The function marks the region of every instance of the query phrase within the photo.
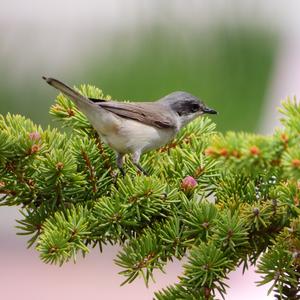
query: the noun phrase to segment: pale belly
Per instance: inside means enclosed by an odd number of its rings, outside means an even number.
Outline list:
[[[132,120],[124,120],[120,125],[117,130],[110,132],[110,134],[101,134],[104,140],[111,148],[115,150],[119,153],[132,153],[138,151],[144,153],[151,150],[156,149],[168,143],[177,133],[175,129],[162,129],[146,125],[136,121]]]
[[[88,117],[93,126],[99,134],[104,142],[110,146],[114,150],[121,154],[132,153],[139,151],[142,153],[158,148],[166,144],[173,139],[177,132],[177,129],[162,129],[144,124],[133,120],[121,118],[111,113],[104,111],[104,113],[100,115],[101,110],[93,110],[89,112]]]

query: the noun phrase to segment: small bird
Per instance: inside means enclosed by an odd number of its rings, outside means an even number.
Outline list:
[[[125,174],[123,167],[123,158],[126,153],[131,154],[133,163],[143,174],[148,175],[139,163],[140,157],[145,152],[156,149],[166,144],[175,137],[179,130],[196,118],[204,114],[218,114],[215,110],[209,108],[201,101],[196,97],[186,92],[180,91],[173,92],[158,100],[153,102],[141,102],[129,103],[99,99],[87,98],[72,88],[54,78],[42,77],[47,83],[60,91],[72,100],[77,106],[86,116],[101,138],[106,143],[115,151],[117,156],[116,161],[118,167],[123,177]]]

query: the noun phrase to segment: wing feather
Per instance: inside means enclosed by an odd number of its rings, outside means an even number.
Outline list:
[[[159,103],[154,104],[152,103],[130,103],[112,101],[100,102],[96,103],[101,107],[121,117],[131,119],[142,123],[148,125],[153,126],[159,128],[176,128],[177,126],[176,122],[172,114],[164,111],[165,108]]]

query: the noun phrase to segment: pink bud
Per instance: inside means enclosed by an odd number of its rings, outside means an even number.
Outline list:
[[[181,188],[185,191],[190,191],[194,189],[198,184],[196,180],[191,176],[188,176],[184,178],[181,183]]]
[[[29,132],[29,137],[32,141],[36,141],[40,139],[41,137],[39,132],[31,132],[30,134]]]

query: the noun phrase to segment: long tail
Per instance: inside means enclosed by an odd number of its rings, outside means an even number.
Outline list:
[[[64,94],[72,99],[79,108],[80,109],[84,112],[89,107],[93,106],[93,105],[89,99],[78,92],[72,88],[68,86],[62,82],[56,79],[48,77],[43,76],[42,78],[50,85],[55,88],[62,92]]]

